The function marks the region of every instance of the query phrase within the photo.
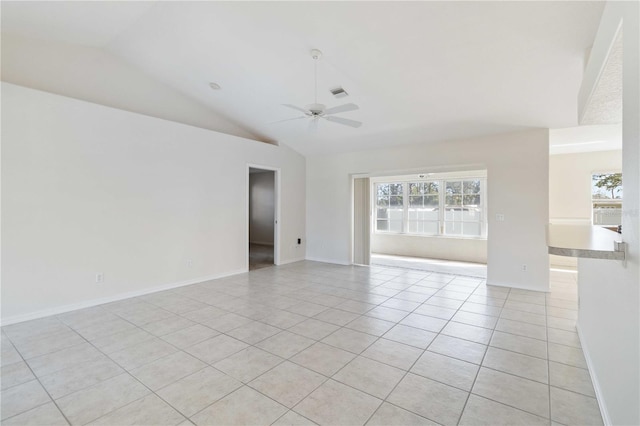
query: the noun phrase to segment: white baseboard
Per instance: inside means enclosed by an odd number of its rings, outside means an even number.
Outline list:
[[[549,286],[547,286],[546,290],[545,288],[541,289],[541,288],[524,285],[512,284],[508,284],[496,283],[487,281],[486,284],[489,285],[498,287],[511,288],[523,290],[533,291],[545,293],[549,293],[551,290]]]
[[[592,363],[587,345],[585,343],[581,329],[579,324],[576,324],[576,328],[577,332],[582,348],[582,349],[590,375],[593,387],[596,395],[596,399],[598,403],[602,417],[603,422],[605,426],[609,426],[613,424],[612,423],[606,406],[604,400],[597,376]]]
[[[349,266],[352,264],[350,263],[335,259],[318,258],[314,257],[306,257],[306,260],[332,264],[345,265]]]
[[[306,259],[303,257],[299,257],[301,258],[296,258],[283,261],[279,261],[281,262],[277,265],[279,266],[288,264],[298,262],[303,261]]]
[[[115,295],[97,299],[93,299],[85,301],[61,306],[9,317],[5,318],[0,321],[0,326],[4,326],[18,323],[64,313],[80,309],[87,308],[103,304],[171,289],[194,284],[247,272],[247,268],[246,269],[200,277],[187,280],[159,286]]]

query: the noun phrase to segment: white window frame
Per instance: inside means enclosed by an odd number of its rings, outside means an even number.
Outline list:
[[[375,234],[381,234],[402,235],[433,238],[485,239],[487,238],[487,178],[484,176],[466,176],[455,176],[439,177],[431,179],[391,179],[387,181],[378,181],[372,184],[373,195],[372,200],[372,207],[374,211],[372,215],[372,229]],[[480,220],[478,221],[480,225],[480,235],[476,236],[467,235],[445,234],[445,222],[453,222],[445,220],[446,182],[464,181],[467,180],[480,180]],[[425,183],[428,182],[439,182],[439,199],[438,234],[429,234],[409,232],[409,184],[414,183]],[[378,185],[387,185],[390,184],[402,184],[403,208],[402,232],[377,230],[378,213]],[[461,192],[464,204],[464,186],[462,183]],[[471,221],[454,221],[457,222],[473,222]]]

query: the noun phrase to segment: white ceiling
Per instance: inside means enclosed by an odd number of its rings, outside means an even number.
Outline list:
[[[103,48],[146,73],[238,123],[254,134],[283,143],[308,155],[491,134],[531,127],[563,128],[577,125],[577,94],[582,78],[584,51],[592,44],[603,7],[603,2],[143,2],[2,2],[2,31],[25,37]],[[358,130],[323,121],[316,134],[308,133],[306,119],[278,124],[268,123],[296,116],[296,112],[281,106],[284,102],[302,106],[313,102],[313,62],[308,53],[311,48],[320,48],[325,54],[318,68],[320,102],[332,106],[348,102],[358,103],[360,110],[339,115],[365,123]],[[350,97],[334,100],[327,89],[340,85],[350,93]],[[212,80],[223,86],[221,91],[212,91],[207,85]]]
[[[565,154],[583,152],[618,150],[622,150],[622,126],[619,122],[619,124],[582,126],[550,130],[550,154]]]

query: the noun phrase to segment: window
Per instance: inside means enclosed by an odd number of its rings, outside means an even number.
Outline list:
[[[408,183],[409,200],[408,213],[408,232],[411,233],[431,235],[437,235],[439,230],[440,210],[440,205],[439,201],[440,193],[440,182],[417,182],[413,183]]]
[[[445,216],[445,235],[479,236],[482,234],[481,209],[480,199],[481,197],[481,184],[479,179],[472,180],[446,181]]]
[[[622,212],[622,198],[623,194],[622,177],[622,173],[597,173],[592,175],[592,191],[593,225],[609,226],[616,226],[621,224]]]
[[[441,179],[387,183],[387,182],[375,184],[376,204],[375,231],[380,232],[416,234],[421,235],[445,235],[467,237],[481,237],[486,235],[486,221],[484,211],[484,190],[486,178],[455,178],[453,179]]]
[[[403,183],[386,183],[377,185],[377,216],[376,229],[380,231],[402,232],[403,228]]]

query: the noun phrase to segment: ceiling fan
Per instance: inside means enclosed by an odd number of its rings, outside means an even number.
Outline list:
[[[279,121],[278,122],[297,120],[306,118],[310,118],[309,125],[309,130],[313,132],[317,130],[319,120],[324,119],[328,121],[356,128],[360,127],[362,124],[361,122],[340,117],[333,116],[333,114],[357,110],[359,109],[358,105],[351,103],[341,105],[336,107],[328,108],[323,104],[317,103],[317,61],[321,58],[322,54],[321,50],[313,49],[311,55],[314,60],[315,83],[314,92],[315,96],[314,103],[305,106],[304,108],[289,104],[283,104],[283,106],[290,108],[303,113],[305,115]]]

